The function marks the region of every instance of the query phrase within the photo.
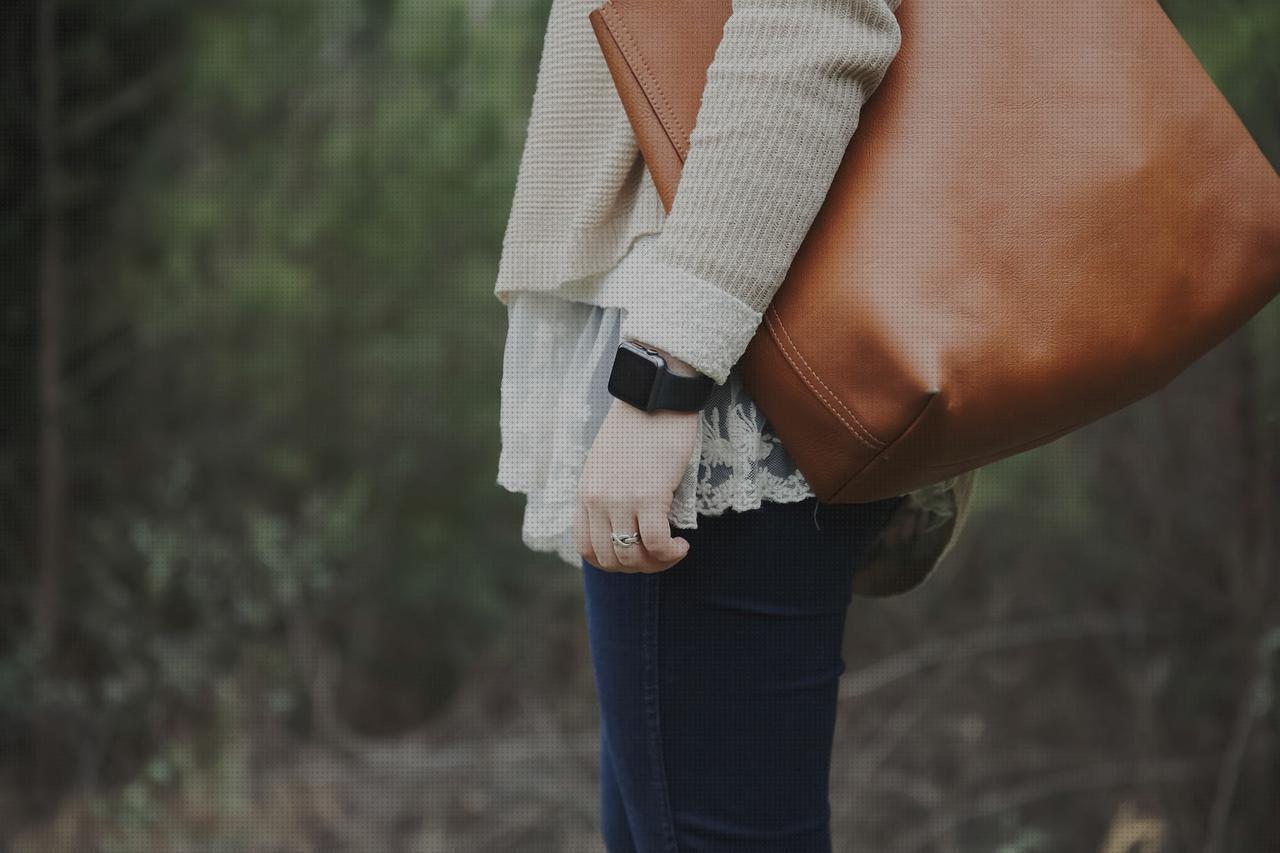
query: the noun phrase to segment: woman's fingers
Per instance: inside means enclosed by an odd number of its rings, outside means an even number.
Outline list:
[[[574,531],[575,545],[581,557],[594,566],[599,567],[599,559],[592,544],[589,516],[584,505],[579,501],[575,514]]]
[[[629,546],[612,544],[619,563],[625,571],[644,571],[649,568],[649,561],[644,544],[639,541]],[[625,535],[639,532],[635,512],[625,504],[610,509],[610,523],[611,533]]]
[[[664,571],[687,556],[689,546],[687,540],[672,535],[667,517],[668,509],[659,502],[644,501],[638,510],[631,510],[628,503],[619,503],[609,508],[597,502],[585,501],[578,504],[575,525],[575,540],[579,553],[592,565],[604,570],[633,573]],[[611,537],[615,533],[622,534],[639,533],[640,540],[631,546],[616,545]]]
[[[607,491],[600,483],[598,478],[583,475],[578,484],[576,523],[577,527],[576,536],[579,552],[585,556],[585,549],[591,552],[594,558],[587,561],[601,570],[617,571],[620,565],[610,535],[611,527],[606,503]]]
[[[599,560],[595,565],[602,569],[615,571],[622,568],[610,536],[612,530],[608,511],[602,505],[588,503],[586,509],[590,524],[590,541]]]
[[[652,563],[662,569],[668,568],[687,555],[689,545],[686,539],[672,536],[667,514],[668,508],[655,503],[650,503],[641,508],[637,515],[639,530],[643,544]]]

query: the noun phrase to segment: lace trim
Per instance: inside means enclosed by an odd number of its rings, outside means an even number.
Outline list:
[[[743,511],[759,508],[763,501],[784,503],[800,501],[814,496],[812,489],[747,393],[737,372],[732,370],[725,384],[718,386],[701,413],[697,469],[693,487],[684,494],[677,492],[673,514],[680,517],[680,526],[696,526],[695,515],[718,515],[730,510]]]

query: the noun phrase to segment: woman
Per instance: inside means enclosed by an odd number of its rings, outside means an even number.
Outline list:
[[[887,0],[736,0],[711,67],[677,196],[667,216],[648,174],[586,16],[600,0],[553,0],[527,137],[495,291],[510,310],[502,390],[500,484],[528,496],[522,538],[534,549],[553,551],[583,572],[590,644],[601,711],[601,829],[611,851],[830,851],[827,787],[845,611],[853,593],[888,594],[916,585],[949,550],[968,504],[968,478],[865,505],[820,505],[734,369],[806,233],[857,125],[860,109],[879,84],[900,43],[894,3]],[[632,393],[609,392],[615,362],[639,357],[684,380],[690,393],[671,408],[647,411]]]

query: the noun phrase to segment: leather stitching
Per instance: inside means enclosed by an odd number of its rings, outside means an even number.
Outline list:
[[[848,428],[871,449],[878,450],[886,446],[860,420],[856,415],[832,389],[822,380],[820,376],[807,362],[787,331],[778,313],[771,307],[765,316],[767,320],[771,314],[778,327],[786,337],[787,343],[803,365],[804,370],[820,385],[841,409],[856,425],[856,430],[836,412],[832,410]],[[805,379],[806,383],[831,411],[831,406],[826,404],[826,398]],[[773,333],[772,322],[768,329]],[[793,369],[797,366],[792,362]],[[774,334],[775,341],[779,340]],[[791,358],[787,356],[789,363]]]
[[[839,500],[840,496],[856,481],[875,466],[882,464],[888,457],[889,452],[905,441],[923,420],[926,414],[942,396],[938,392],[930,393],[929,398],[905,429],[881,452],[852,475],[832,493],[832,500]]]
[[[776,313],[771,310],[765,313],[765,320],[771,336],[782,354],[797,375],[830,413],[835,416],[856,439],[870,450],[879,452],[883,445],[873,436],[868,433],[864,436],[865,427],[859,422],[856,428],[840,412],[835,409],[826,395],[810,381],[808,374],[812,373],[811,368],[806,371],[807,363],[803,369],[792,357],[787,346],[778,336],[773,325],[775,319],[781,327],[781,322]],[[848,412],[847,408],[837,398],[836,402]]]
[[[645,55],[640,51],[621,14],[613,4],[609,3],[607,7],[621,35],[625,37],[630,49],[617,42],[619,49],[634,69],[638,63],[646,79],[641,82],[641,86],[671,139],[683,163],[687,152],[687,141],[682,146],[682,140],[687,140],[690,135],[676,116],[666,93],[658,83]],[[661,101],[661,106],[653,101],[655,93]]]
[[[873,443],[877,440],[872,436],[870,442],[859,428],[861,425],[856,426],[848,421],[843,414],[835,409],[827,395],[810,381],[811,370],[806,363],[803,368],[792,356],[787,343],[780,339],[773,324],[776,319],[781,326],[780,319],[771,311],[766,313],[765,320],[771,336],[782,354],[796,374],[820,401],[845,427],[860,443],[872,450],[878,451],[881,449]],[[842,403],[840,408],[845,408]]]
[[[603,9],[608,11],[606,22],[616,25],[615,42],[639,80],[644,91],[665,129],[681,161],[686,159],[690,135],[680,122],[665,92],[659,84],[644,54],[640,51],[621,14],[612,3],[606,3]],[[628,43],[625,47],[616,37],[620,33]],[[643,80],[637,70],[637,64],[643,73]],[[655,94],[661,103],[655,101]]]

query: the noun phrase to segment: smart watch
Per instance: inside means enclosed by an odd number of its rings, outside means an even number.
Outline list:
[[[646,412],[662,409],[689,412],[701,410],[715,387],[715,381],[708,376],[686,377],[671,372],[661,354],[649,348],[625,339],[619,343],[608,382],[608,391],[612,396]]]

